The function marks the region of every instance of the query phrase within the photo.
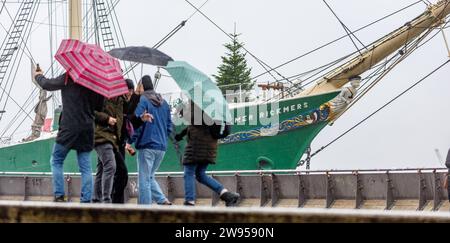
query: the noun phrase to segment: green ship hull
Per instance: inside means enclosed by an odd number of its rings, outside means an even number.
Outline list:
[[[326,126],[333,115],[327,102],[334,98],[340,92],[333,92],[320,95],[286,100],[261,106],[248,106],[231,110],[237,124],[233,126],[231,135],[225,139],[220,141],[217,164],[208,168],[213,171],[227,171],[273,169],[294,169],[304,153],[318,133]],[[55,138],[41,140],[0,148],[0,172],[51,172],[50,159]],[[176,151],[174,144],[169,144],[165,158],[159,172],[173,172],[182,171],[181,158],[184,145],[182,142]],[[65,171],[71,173],[78,172],[75,152],[71,152],[65,162]],[[137,172],[136,157],[127,157],[126,161],[130,172]],[[96,153],[92,152],[92,165],[96,166],[97,158]],[[181,126],[177,126],[176,130],[181,132]],[[269,120],[273,121],[271,125],[266,124]]]

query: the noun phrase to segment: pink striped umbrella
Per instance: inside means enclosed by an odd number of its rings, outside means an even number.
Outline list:
[[[77,83],[107,98],[113,98],[124,94],[128,92],[127,86],[123,76],[119,61],[104,51],[98,45],[88,44],[84,43],[78,40],[63,40],[55,57],[61,65],[65,68],[72,79]]]

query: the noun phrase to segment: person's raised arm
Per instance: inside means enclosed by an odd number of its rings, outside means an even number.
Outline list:
[[[35,77],[36,82],[37,82],[42,89],[49,91],[55,91],[60,90],[66,86],[65,82],[66,78],[66,74],[63,74],[56,78],[52,79],[48,79],[42,74],[38,73]]]

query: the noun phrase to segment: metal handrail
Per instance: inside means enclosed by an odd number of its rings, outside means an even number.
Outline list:
[[[237,175],[247,175],[251,174],[256,175],[281,174],[295,174],[299,175],[318,174],[351,174],[374,173],[390,173],[407,172],[411,173],[432,172],[447,172],[450,170],[446,168],[400,168],[396,169],[373,169],[351,170],[318,170],[314,171],[296,170],[254,170],[232,171],[210,171],[206,174],[213,175],[228,175],[232,174]],[[0,172],[0,176],[52,176],[52,172]],[[182,172],[159,172],[155,174],[158,176],[176,176],[185,174]],[[64,176],[80,176],[82,173],[65,173]],[[130,176],[137,176],[139,173],[129,173]]]

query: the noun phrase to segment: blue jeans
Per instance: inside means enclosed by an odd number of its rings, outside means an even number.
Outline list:
[[[51,159],[51,163],[53,178],[53,190],[55,197],[60,197],[65,196],[64,181],[64,172],[63,168],[64,162],[70,150],[61,145],[56,143],[54,146],[53,153]],[[92,195],[93,187],[93,182],[91,162],[90,156],[90,152],[77,152],[77,157],[80,173],[81,171],[81,203],[90,203]]]
[[[218,194],[220,194],[224,189],[223,185],[211,177],[206,175],[206,171],[209,164],[193,164],[191,165],[185,165],[184,170],[185,202],[194,202],[196,199],[196,188],[195,179],[202,184],[208,187],[212,190]]]
[[[138,173],[139,193],[138,204],[143,205],[150,205],[154,201],[159,204],[163,203],[167,200],[155,178],[155,173],[159,168],[166,152],[163,151],[147,149],[143,149],[138,151]]]

